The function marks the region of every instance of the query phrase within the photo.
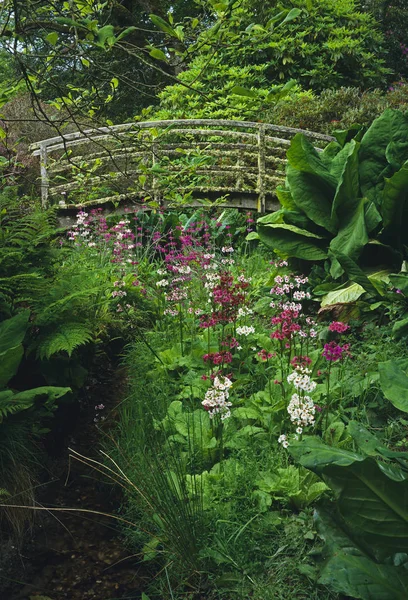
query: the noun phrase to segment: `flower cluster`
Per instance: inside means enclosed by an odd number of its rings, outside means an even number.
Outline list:
[[[257,353],[257,356],[263,361],[267,361],[267,360],[276,356],[276,353],[272,353],[267,351],[266,349],[263,349]]]
[[[287,410],[293,423],[297,426],[296,433],[301,434],[304,427],[313,425],[315,420],[315,406],[313,401],[309,396],[305,395],[302,396],[294,393],[291,398]]]
[[[248,281],[234,281],[234,277],[225,270],[218,275],[208,278],[209,273],[205,274],[210,291],[209,294],[209,300],[212,305],[211,314],[202,316],[200,326],[206,328],[220,324],[225,325],[234,322],[237,318],[239,308],[243,306],[245,302],[245,292],[249,285]]]
[[[331,323],[330,322],[329,329],[331,332],[336,332],[340,334],[343,333],[349,329],[348,325],[342,322],[335,321]]]
[[[214,365],[219,365],[224,364],[231,363],[233,359],[232,354],[228,351],[220,351],[222,352],[208,353],[204,355],[203,354],[203,358],[204,362],[210,362]]]
[[[279,325],[279,327],[273,331],[270,337],[274,339],[280,340],[291,339],[295,333],[301,331],[301,326],[296,321],[299,315],[298,311],[288,310],[284,310],[278,316],[271,319],[271,323],[274,325]]]
[[[232,415],[229,409],[232,404],[229,400],[229,389],[233,383],[228,377],[215,376],[213,383],[213,387],[206,392],[204,400],[202,401],[202,405],[209,414],[210,418],[213,418],[216,414],[220,415],[221,420],[225,420]]]
[[[343,346],[339,345],[335,340],[325,344],[323,350],[322,355],[326,360],[330,362],[334,362],[342,359],[346,357],[350,357],[351,355],[349,349],[349,344],[344,344]]]
[[[311,370],[301,367],[292,372],[287,378],[288,383],[291,383],[297,390],[301,390],[310,393],[314,391],[316,387],[316,382],[312,381],[310,377]]]
[[[248,336],[251,334],[255,333],[255,328],[252,326],[241,326],[236,328],[236,333],[239,335]]]

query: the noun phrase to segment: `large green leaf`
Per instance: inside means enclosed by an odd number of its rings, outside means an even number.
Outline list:
[[[408,412],[408,377],[402,368],[393,360],[378,363],[381,387],[385,397],[398,409],[404,412]]]
[[[327,559],[320,574],[319,583],[329,586],[333,590],[354,598],[365,600],[405,600],[408,596],[408,572],[403,565],[397,566],[390,564],[380,564],[371,559],[358,545],[358,539],[350,532],[342,528],[342,523],[337,522],[333,515],[319,508],[315,513],[315,519],[319,533],[326,542],[325,551]]]
[[[324,260],[327,256],[327,252],[325,246],[325,241],[322,237],[292,225],[282,224],[267,224],[265,225],[259,224],[257,228],[260,240],[266,245],[277,251],[289,256],[313,261],[318,260]]]
[[[349,220],[348,215],[353,213],[359,205],[359,187],[358,164],[358,156],[359,144],[353,141],[348,144],[342,150],[335,158],[333,162],[339,160],[339,156],[345,159],[342,170],[338,173],[338,181],[332,207],[332,216],[336,216],[340,223]]]
[[[347,256],[339,251],[333,251],[334,256],[339,262],[346,273],[350,280],[364,288],[364,290],[374,296],[378,296],[379,291],[370,279],[351,257]]]
[[[327,446],[317,438],[308,438],[291,447],[291,453],[302,465],[320,475],[333,490],[337,499],[337,511],[346,526],[359,540],[360,546],[380,561],[398,552],[408,552],[408,480],[397,481],[388,476],[373,459],[338,448]]]
[[[288,164],[287,169],[287,180],[291,190],[292,197],[298,209],[304,212],[311,221],[333,234],[337,234],[337,225],[332,218],[332,204],[335,188],[329,185],[321,178],[311,173],[298,170]]]
[[[290,190],[284,187],[280,186],[279,185],[276,189],[276,194],[280,203],[282,207],[287,209],[290,210],[296,210],[296,205],[294,201],[293,200]]]
[[[338,252],[357,261],[361,251],[368,241],[368,236],[366,228],[364,208],[364,199],[356,199],[356,203],[355,207],[347,209],[344,205],[344,215],[340,220],[341,224],[337,236],[330,242],[330,248],[335,255]],[[335,278],[339,277],[344,271],[343,266],[337,261],[332,263],[331,271],[331,275]]]
[[[328,306],[340,303],[352,303],[357,301],[365,292],[364,288],[360,285],[356,283],[352,283],[342,288],[330,291],[324,296],[321,302],[322,307]]]
[[[395,165],[397,157],[396,155],[399,150],[401,164],[407,160],[406,151],[404,147],[404,141],[406,141],[406,133],[408,126],[408,118],[400,111],[391,109],[387,109],[383,114],[374,121],[361,140],[361,145],[359,154],[360,164],[359,170],[360,178],[360,184],[363,195],[370,199],[378,202],[378,196],[383,187],[383,177],[391,176],[395,169],[387,159],[386,153],[390,143],[393,142],[392,164]],[[405,156],[404,160],[401,159]]]
[[[19,313],[13,317],[0,323],[0,352],[7,350],[21,344],[23,340],[28,327],[28,323],[30,312],[28,309]]]
[[[392,329],[392,334],[394,338],[399,339],[408,335],[408,317],[404,317],[403,319],[400,319],[394,322]]]
[[[337,184],[336,178],[332,175],[311,142],[302,134],[299,133],[295,135],[287,152],[287,156],[290,166],[299,171],[314,175],[323,180],[334,191]]]
[[[402,272],[398,273],[390,274],[389,279],[391,284],[397,289],[398,289],[403,292],[403,294],[408,296],[408,273],[406,272]]]
[[[386,238],[391,240],[394,247],[401,248],[402,243],[406,242],[408,238],[407,230],[408,226],[408,164],[406,164],[390,178],[385,178],[385,184],[383,192],[382,204],[380,208],[383,218],[384,234]]]
[[[364,457],[359,454],[333,446],[329,446],[322,441],[320,437],[308,437],[300,442],[294,443],[289,447],[290,454],[303,466],[321,475],[321,468],[329,465],[344,466],[348,466],[358,461],[363,461]]]
[[[8,416],[31,408],[35,403],[40,401],[50,409],[52,408],[55,401],[70,392],[71,392],[71,388],[66,388],[49,386],[46,386],[20,392],[14,394],[11,390],[7,390],[0,392],[0,423]]]
[[[67,394],[72,391],[70,387],[66,387],[43,386],[35,388],[16,393],[13,397],[13,400],[17,402],[25,402],[32,403],[38,400],[46,401],[50,400],[52,402]]]

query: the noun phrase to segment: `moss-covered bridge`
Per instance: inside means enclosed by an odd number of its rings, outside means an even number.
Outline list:
[[[265,123],[226,120],[185,119],[129,123],[74,132],[40,141],[31,146],[32,154],[40,158],[40,181],[43,207],[56,203],[67,216],[80,208],[103,205],[107,208],[146,202],[151,206],[177,201],[193,206],[217,200],[224,206],[252,209],[263,212],[275,209],[277,203],[275,195],[276,186],[284,181],[287,148],[294,134],[301,132],[314,142],[318,150],[334,138],[327,135]]]

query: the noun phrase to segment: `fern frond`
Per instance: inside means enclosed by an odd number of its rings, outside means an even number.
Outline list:
[[[45,336],[41,339],[37,348],[37,357],[41,359],[48,359],[53,355],[59,352],[67,352],[70,357],[72,352],[78,347],[87,343],[93,339],[92,331],[84,324],[79,323],[75,323],[65,323],[59,326],[57,330]]]
[[[6,390],[1,392],[0,393],[0,424],[7,417],[27,409],[31,405],[25,401],[19,402],[14,399],[14,393],[10,390]]]

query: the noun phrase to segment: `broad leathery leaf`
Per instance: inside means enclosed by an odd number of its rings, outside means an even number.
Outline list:
[[[372,560],[356,545],[355,538],[342,529],[342,524],[338,522],[327,512],[319,508],[315,513],[315,519],[319,534],[325,539],[326,545],[324,550],[326,557],[329,556],[324,565],[320,574],[319,583],[348,596],[365,600],[403,600],[407,598],[408,590],[408,572],[402,565],[398,567],[392,565],[380,564]]]
[[[283,221],[284,210],[280,209],[280,210],[268,214],[264,216],[259,218],[257,221],[257,225],[264,225],[271,224],[282,223]]]
[[[406,231],[408,227],[408,213],[407,209],[408,191],[408,162],[391,177],[385,179],[385,184],[383,192],[382,203],[380,210],[382,214],[384,229],[389,230],[385,233],[391,236],[393,246],[396,247],[401,243],[401,234],[406,239]]]
[[[311,436],[299,442],[292,443],[289,448],[290,454],[303,466],[321,475],[321,469],[327,467],[327,465],[348,466],[357,461],[363,461],[364,457],[359,454],[339,448],[326,445],[320,438]]]
[[[379,362],[378,366],[380,377],[380,385],[385,397],[398,409],[404,412],[408,412],[408,377],[402,368],[393,360],[383,362]]]
[[[336,216],[340,223],[349,221],[350,213],[354,213],[360,204],[359,199],[358,153],[359,146],[353,139],[337,156],[344,154],[345,161],[342,169],[339,174],[339,178],[332,206],[332,216]]]
[[[403,292],[403,294],[408,296],[408,273],[406,272],[401,272],[397,274],[390,274],[389,279],[390,283],[397,289],[398,289]]]
[[[393,324],[392,333],[393,337],[397,339],[399,339],[407,335],[408,335],[408,317],[403,318],[405,319],[401,319],[397,321]]]
[[[164,32],[171,36],[172,37],[178,38],[178,36],[176,32],[165,20],[158,16],[150,13],[149,17],[153,24]]]
[[[408,139],[406,136],[405,138],[395,139],[390,142],[387,146],[386,151],[386,157],[388,162],[393,169],[397,171],[402,167],[404,162],[408,159]]]
[[[282,207],[287,209],[290,210],[296,210],[297,208],[295,203],[291,195],[290,189],[282,187],[283,186],[278,186],[276,190],[276,194],[280,203]]]
[[[350,280],[362,286],[364,290],[374,296],[378,296],[379,292],[370,279],[351,257],[347,256],[342,253],[338,251],[332,251],[334,256],[339,262],[343,268]]]
[[[366,228],[364,209],[365,199],[360,199],[356,201],[356,206],[348,212],[345,207],[344,216],[339,219],[341,224],[337,236],[330,242],[330,249],[333,253],[340,252],[344,255],[356,260],[359,256],[362,250],[368,241],[368,236]],[[339,277],[344,271],[342,266],[333,262],[331,270],[331,274],[333,278]],[[341,268],[336,268],[337,265]]]
[[[383,446],[381,441],[358,422],[354,421],[350,421],[347,427],[347,432],[357,444],[359,449],[367,456],[380,456],[389,459],[408,459],[408,452],[398,451],[391,451],[385,446]],[[395,481],[402,481],[408,478],[408,472],[403,470],[396,464],[382,462],[377,462],[379,467],[386,476]]]
[[[36,388],[19,392],[13,396],[13,401],[31,404],[38,400],[49,400],[54,401],[71,392],[71,388],[67,387],[44,386]]]
[[[230,89],[231,93],[237,95],[254,99],[257,99],[259,95],[256,91],[252,90],[239,86],[234,86],[231,90]]]
[[[7,384],[17,372],[19,366],[22,358],[24,354],[24,349],[22,343],[12,348],[10,348],[5,351],[0,353],[0,389],[4,388]]]
[[[292,198],[298,210],[302,211],[312,222],[318,225],[334,235],[337,234],[337,224],[332,221],[331,213],[334,194],[334,189],[330,186],[321,178],[311,173],[301,171],[296,169],[289,164],[287,167],[287,182],[290,187]]]
[[[366,227],[369,234],[383,221],[381,215],[373,201],[367,201],[365,209],[365,215]]]
[[[342,518],[361,546],[371,553],[378,560],[383,560],[398,551],[404,552],[408,551],[408,480],[398,481],[393,480],[382,471],[374,460],[370,458],[365,458],[358,455],[359,459],[348,465],[340,466],[334,463],[323,464],[310,468],[325,479],[333,490],[337,499],[337,509]]]
[[[287,152],[287,157],[290,165],[297,170],[317,176],[327,183],[334,190],[336,187],[337,182],[323,162],[319,154],[310,141],[302,134],[299,133],[295,135]]]
[[[0,323],[0,352],[3,352],[8,349],[16,346],[22,343],[23,340],[28,327],[28,322],[30,314],[30,310],[25,310],[12,317]]]
[[[258,232],[260,240],[266,245],[288,256],[300,258],[306,260],[323,260],[328,257],[324,238],[311,233],[308,231],[300,229],[295,226],[284,224],[269,224],[267,225],[258,225]]]
[[[346,286],[339,289],[333,290],[326,294],[322,300],[321,305],[323,307],[337,304],[342,303],[352,303],[357,301],[365,292],[363,287],[356,283],[351,284]]]
[[[362,137],[366,130],[366,127],[355,124],[350,127],[349,129],[345,130],[335,130],[332,134],[336,139],[338,143],[342,148],[345,144],[353,139],[356,141],[361,141]]]
[[[341,150],[336,142],[331,142],[324,150],[321,157],[326,162],[331,174],[335,179],[338,183],[345,169],[345,167],[350,155],[353,151],[354,144],[349,143],[344,146]],[[326,154],[329,154],[329,159],[330,160],[326,159]]]
[[[253,231],[253,232],[248,233],[246,237],[245,238],[246,241],[259,240],[260,238],[258,233]]]
[[[408,118],[400,111],[392,109],[386,109],[383,114],[374,121],[362,138],[359,155],[360,167],[359,165],[360,184],[363,195],[374,201],[377,199],[378,193],[383,187],[383,176],[391,176],[394,170],[386,159],[386,151],[390,142],[396,142],[406,139],[406,133],[408,126]],[[408,156],[404,158],[407,160]]]

